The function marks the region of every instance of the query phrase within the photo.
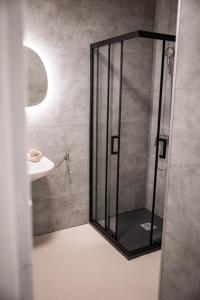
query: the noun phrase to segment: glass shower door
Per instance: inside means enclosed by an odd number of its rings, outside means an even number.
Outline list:
[[[118,240],[125,249],[130,252],[150,246],[150,242],[152,207],[152,194],[150,206],[147,208],[146,199],[146,186],[147,164],[149,153],[148,149],[150,126],[151,88],[152,80],[152,65],[154,40],[139,37],[132,40],[124,41],[123,66],[122,97],[121,114],[121,127],[120,150],[119,183],[118,232]]]
[[[92,212],[94,220],[112,236],[115,237],[116,223],[116,203],[117,181],[118,144],[119,105],[119,92],[118,85],[119,75],[118,73],[119,63],[116,62],[119,60],[119,45],[115,45],[111,47],[108,46],[97,49],[94,54],[94,84],[93,119],[93,202],[93,210]]]
[[[106,175],[107,163],[107,149],[106,145],[107,135],[107,79],[106,81],[107,73],[107,47],[101,47],[101,49],[97,48],[94,53],[94,88],[93,115],[93,177],[93,209],[92,216],[97,223],[106,230],[106,209],[107,205],[106,200],[107,195],[106,186],[105,182],[107,181]]]
[[[108,208],[107,212],[108,224],[108,231],[112,236],[112,237],[116,238],[116,230],[117,223],[116,225],[117,220],[116,216],[117,212],[117,195],[118,191],[117,187],[118,179],[118,172],[119,150],[119,127],[120,109],[119,105],[120,101],[120,92],[119,88],[120,74],[120,54],[121,49],[120,42],[112,45],[111,49],[110,66],[110,82],[109,87],[110,99],[109,130],[108,165]]]

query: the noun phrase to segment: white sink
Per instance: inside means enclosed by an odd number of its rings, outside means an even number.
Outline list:
[[[35,163],[33,162],[28,161],[28,173],[31,179],[31,181],[34,181],[38,179],[46,176],[53,170],[55,166],[53,162],[49,159],[45,157],[44,156],[41,160],[41,161]]]

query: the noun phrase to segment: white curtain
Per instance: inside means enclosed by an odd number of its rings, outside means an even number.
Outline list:
[[[32,300],[32,282],[31,251],[32,247],[31,240],[31,217],[30,208],[28,202],[29,195],[28,182],[26,173],[25,146],[25,129],[23,71],[22,32],[22,4],[20,0],[0,0],[0,299],[5,300]]]

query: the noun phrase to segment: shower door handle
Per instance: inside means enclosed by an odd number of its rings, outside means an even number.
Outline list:
[[[165,159],[166,158],[167,146],[167,139],[165,138],[159,137],[159,142],[163,143],[162,144],[162,151],[159,155],[159,158]]]
[[[118,136],[111,136],[111,154],[115,154],[114,155],[118,154],[118,150],[115,150],[115,140],[119,141],[118,140]],[[118,148],[118,144],[117,142],[117,146]]]

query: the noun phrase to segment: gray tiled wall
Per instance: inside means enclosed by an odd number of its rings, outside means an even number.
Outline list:
[[[200,107],[199,103],[200,93],[199,85],[200,79],[200,39],[199,28],[200,2],[197,0],[183,0],[179,2],[181,6],[180,13],[178,43],[177,73],[175,85],[175,92],[173,116],[172,143],[169,176],[169,185],[167,205],[166,223],[164,239],[162,268],[161,273],[161,279],[160,300],[196,300],[200,299],[200,261],[199,257],[200,237],[200,204],[199,197],[200,175],[200,117]]]
[[[58,161],[61,154],[66,151],[70,151],[72,162],[73,173],[70,175],[65,165],[54,171],[47,177],[33,183],[33,217],[35,234],[40,234],[81,224],[88,222],[88,207],[89,203],[88,188],[89,154],[88,150],[89,138],[89,43],[98,40],[140,29],[152,31],[153,30],[155,1],[143,0],[54,0],[26,0],[25,21],[25,43],[38,53],[46,66],[49,86],[47,96],[40,105],[27,109],[27,119],[29,142],[29,147],[39,149],[48,157],[54,161]]]

